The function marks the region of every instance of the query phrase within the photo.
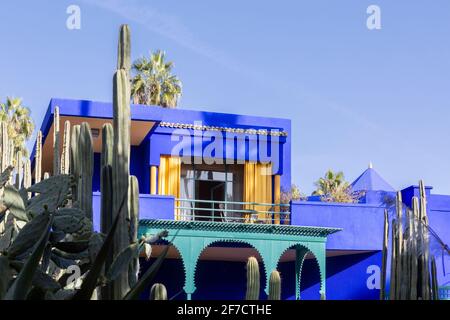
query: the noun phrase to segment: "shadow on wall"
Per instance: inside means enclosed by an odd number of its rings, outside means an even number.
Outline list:
[[[374,265],[380,266],[381,262],[381,252],[371,252],[367,253],[330,257],[327,258],[327,280],[326,284],[327,300],[371,300],[379,298],[379,289],[369,289],[367,285],[368,279],[370,283],[374,283],[368,278],[371,276],[376,277],[377,275],[372,273],[368,273],[368,267]],[[320,299],[319,291],[320,287],[319,269],[314,259],[307,259],[304,264],[302,273],[301,290],[301,300],[313,300]],[[294,261],[280,263],[279,267],[282,278],[282,299],[295,300]]]

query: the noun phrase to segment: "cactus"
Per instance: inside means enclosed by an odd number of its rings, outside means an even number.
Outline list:
[[[92,206],[92,190],[93,168],[94,163],[93,156],[93,143],[92,136],[89,124],[85,122],[83,122],[80,128],[80,133],[78,139],[78,159],[77,161],[80,165],[80,172],[78,190],[78,196],[77,194],[79,208],[85,212],[87,218],[92,221],[93,217]]]
[[[78,186],[80,178],[81,163],[79,163],[78,148],[78,144],[80,133],[80,125],[74,125],[71,131],[70,146],[70,167],[69,171],[71,175],[75,178],[76,185]],[[72,190],[72,201],[74,202],[78,201],[78,189],[74,186]]]
[[[129,216],[128,214],[129,228],[128,232],[129,236],[129,243],[131,244],[136,243],[137,239],[138,226],[139,220],[139,188],[138,179],[134,176],[130,176],[128,196],[128,204]],[[138,255],[132,259],[129,266],[128,274],[128,278],[129,286],[132,287],[136,284],[138,279],[139,263],[139,257]]]
[[[28,189],[27,188],[31,187],[32,182],[31,167],[31,163],[30,159],[27,158],[25,161],[24,166],[22,184],[22,188]],[[31,194],[29,191],[27,194],[27,195],[28,200],[31,196]]]
[[[247,281],[246,300],[259,300],[260,288],[260,276],[259,265],[257,259],[254,257],[250,257],[247,262]]]
[[[396,210],[397,228],[396,233],[397,237],[396,242],[396,253],[397,257],[395,265],[395,275],[396,279],[395,281],[396,285],[395,292],[395,300],[400,300],[401,292],[401,287],[402,265],[401,267],[402,261],[403,251],[402,247],[403,243],[403,219],[402,215],[403,211],[402,202],[402,196],[399,190],[396,195]]]
[[[15,184],[15,188],[18,189],[19,189],[21,185],[21,181],[20,180],[23,175],[22,156],[22,152],[19,150],[16,154],[16,171]]]
[[[435,258],[433,255],[431,258],[431,279],[432,297],[431,295],[432,300],[439,300],[439,290],[437,277],[436,264]]]
[[[396,275],[397,255],[397,251],[398,231],[397,222],[394,218],[392,222],[391,244],[391,263],[390,284],[390,300],[395,300],[396,298],[397,286],[396,279]]]
[[[166,288],[163,284],[159,283],[155,283],[151,288],[150,295],[150,300],[167,300],[167,292]]]
[[[130,83],[128,75],[129,73],[130,49],[130,35],[128,26],[122,25],[120,31],[118,51],[118,69],[114,75],[113,84],[113,115],[114,141],[113,150],[114,156],[112,165],[113,191],[113,213],[120,216],[120,220],[114,242],[114,252],[120,252],[128,246],[130,237],[126,219],[129,215],[128,210],[128,199],[123,207],[120,206],[123,198],[127,197],[129,185],[129,168],[130,146]],[[129,289],[128,274],[122,274],[112,283],[113,291],[113,298],[118,299],[124,296]]]
[[[54,110],[53,131],[53,153],[54,151],[53,160],[53,175],[58,175],[60,172],[60,123],[59,108],[57,105]]]
[[[65,121],[64,127],[63,140],[63,146],[61,158],[61,173],[64,174],[69,174],[70,160],[70,137],[71,139],[70,132],[70,121]]]
[[[9,149],[10,145],[9,142],[9,138],[7,130],[7,125],[4,121],[0,121],[0,168],[1,172],[3,172],[11,165],[8,161],[8,155],[10,154]]]
[[[36,184],[40,182],[42,177],[42,132],[38,131],[36,142],[36,146],[35,163],[35,182]]]
[[[281,280],[279,272],[276,270],[272,271],[272,272],[270,276],[269,285],[269,293],[268,300],[281,300]]]
[[[387,209],[385,209],[384,212],[384,234],[383,241],[382,260],[381,277],[380,282],[381,286],[380,287],[380,300],[385,300],[386,282],[386,275],[388,247],[389,222],[388,213]]]
[[[421,254],[420,258],[421,274],[421,283],[422,287],[421,294],[423,300],[431,300],[430,272],[429,265],[430,264],[429,253],[429,245],[428,232],[426,227],[428,224],[427,212],[426,199],[425,188],[423,180],[420,180],[419,182],[420,200],[420,215],[419,217],[420,221],[419,225],[420,229],[419,228],[421,243]]]

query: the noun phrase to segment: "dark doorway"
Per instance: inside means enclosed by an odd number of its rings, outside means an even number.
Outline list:
[[[219,181],[212,181],[196,180],[196,194],[198,195],[198,199],[210,201],[225,201],[225,182]],[[224,203],[218,203],[198,202],[196,206],[203,210],[196,210],[196,220],[205,221],[223,221],[223,213]]]

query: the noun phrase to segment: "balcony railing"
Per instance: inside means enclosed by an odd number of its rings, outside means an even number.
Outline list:
[[[221,201],[190,199],[176,199],[175,211],[176,219],[192,221],[194,220],[201,221],[226,222],[245,223],[276,224],[290,224],[290,204],[259,203],[247,202]]]

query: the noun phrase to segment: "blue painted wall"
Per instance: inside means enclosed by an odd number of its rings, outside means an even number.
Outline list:
[[[381,265],[381,252],[370,252],[369,253],[355,254],[327,258],[327,299],[334,300],[379,299],[379,289],[368,289],[367,282],[371,274],[366,272],[370,265]],[[245,262],[204,261],[200,260],[195,277],[197,289],[193,295],[193,299],[202,300],[227,299],[241,300],[245,297],[246,279]],[[185,299],[186,297],[182,289],[184,282],[183,266],[179,259],[166,259],[153,283],[162,283],[166,286],[169,298],[179,293],[176,299]],[[319,269],[314,259],[307,259],[304,264],[301,283],[301,299],[306,300],[316,300],[320,298],[319,289]],[[279,263],[279,269],[282,280],[282,299],[295,300],[294,261]],[[262,301],[267,298],[263,290],[265,285],[264,280],[265,271],[260,265],[261,281],[261,289],[260,296]],[[141,259],[142,273],[150,266],[154,259],[147,262]],[[143,299],[148,298],[149,290],[142,294]]]

